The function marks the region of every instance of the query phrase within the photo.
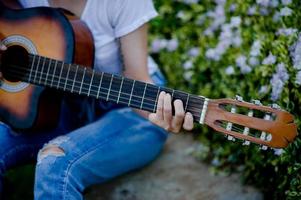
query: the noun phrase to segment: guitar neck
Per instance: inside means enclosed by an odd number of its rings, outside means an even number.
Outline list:
[[[159,93],[164,91],[172,95],[172,100],[178,99],[182,100],[185,112],[191,112],[194,117],[194,121],[198,122],[202,122],[204,116],[201,116],[203,109],[207,103],[206,98],[189,94],[188,93],[164,87],[160,87],[155,85],[127,78],[117,75],[102,72],[98,72],[86,67],[73,64],[69,64],[59,61],[40,56],[30,54],[28,66],[18,67],[18,73],[15,71],[11,74],[25,82],[57,89],[72,93],[89,96],[107,101],[115,102],[115,103],[151,112],[156,112]]]

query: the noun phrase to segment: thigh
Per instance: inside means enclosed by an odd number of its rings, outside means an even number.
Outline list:
[[[93,123],[74,131],[64,136],[59,137],[49,142],[45,147],[52,145],[59,147],[64,153],[60,154],[51,153],[47,155],[39,154],[38,162],[36,170],[36,192],[43,191],[50,189],[49,183],[54,184],[52,189],[59,188],[64,188],[64,192],[70,192],[74,194],[82,191],[91,184],[100,183],[126,172],[140,167],[148,163],[157,156],[166,140],[167,136],[166,131],[152,124],[147,120],[139,116],[128,108],[123,108],[112,111]],[[75,187],[80,191],[72,191]],[[46,176],[46,174],[51,174],[51,176]],[[50,180],[41,180],[43,179],[52,179]]]

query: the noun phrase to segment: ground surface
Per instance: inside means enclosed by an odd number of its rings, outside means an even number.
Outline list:
[[[120,177],[106,184],[95,186],[88,190],[86,197],[87,200],[259,200],[263,199],[262,194],[255,189],[249,186],[242,186],[240,182],[238,174],[228,176],[214,175],[209,172],[209,166],[197,160],[191,155],[191,151],[199,145],[190,135],[172,135],[169,139],[162,153],[158,159],[148,166],[141,170]]]

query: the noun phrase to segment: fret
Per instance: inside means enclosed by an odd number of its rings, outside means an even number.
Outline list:
[[[99,85],[96,97],[98,100],[99,96],[99,95],[101,88],[102,81],[104,73],[102,71],[100,82],[99,80]]]
[[[40,75],[39,84],[41,84],[41,82],[44,72],[44,68],[46,60],[45,56],[43,59],[44,59],[43,62],[41,71]]]
[[[198,122],[200,121],[200,117],[202,113],[204,101],[205,101],[205,98],[203,97],[193,95],[189,95],[190,97],[188,103],[187,109],[186,112],[188,112],[192,113],[194,120],[194,121]]]
[[[171,100],[173,101],[174,94],[175,90],[173,89],[172,88]]]
[[[48,59],[48,63],[49,61],[46,75],[45,82],[47,86],[47,84],[48,78],[51,65],[51,61],[52,60]],[[41,78],[41,77],[40,76],[40,78]]]
[[[136,81],[134,79],[131,91],[130,98],[128,104],[129,107],[130,105],[133,93],[134,86]]]
[[[187,108],[189,100],[190,94],[188,94],[187,97],[186,103],[184,111],[186,112],[187,110]]]
[[[111,78],[109,86],[108,95],[107,93],[106,101],[110,100],[109,99],[109,97],[111,89],[113,79],[113,75],[111,75]]]
[[[130,102],[130,96],[132,91],[133,85],[133,83],[134,81],[130,79],[126,78],[125,77],[123,83],[122,88],[120,93],[120,97],[119,101],[121,104],[129,106]]]
[[[60,86],[60,83],[62,75],[62,74],[64,67],[65,66],[61,65],[61,68],[58,80],[57,87],[56,86],[57,90]],[[63,64],[63,63],[62,62],[62,64]]]
[[[57,62],[59,61],[55,60],[55,64],[54,71],[51,82],[50,87],[54,86],[53,85],[53,82],[54,78],[56,75]]]
[[[140,105],[140,109],[144,108],[143,107],[143,104],[145,96],[146,89],[148,84],[146,82],[145,85],[143,92],[142,100]]]
[[[90,96],[91,87],[93,82],[94,76],[94,69],[92,72],[92,77],[89,85],[88,94],[86,95]]]
[[[119,91],[120,91],[123,80],[124,79],[119,76],[113,75],[112,80],[112,84],[110,86],[109,99],[114,102],[118,102],[119,103],[118,97],[120,97],[119,94],[120,94]]]
[[[103,96],[102,99],[106,100],[109,98],[107,98],[109,94],[109,88],[111,83],[112,77],[112,75],[107,73],[104,73],[102,80],[102,83],[100,89],[100,94],[104,95]]]
[[[143,89],[145,89],[146,85],[146,83],[140,81],[136,81],[133,87],[133,92],[131,97],[131,102],[130,106],[135,108],[139,108],[138,109],[142,108],[142,99],[144,91]]]
[[[78,69],[78,67],[80,66],[76,65],[76,69],[73,80],[71,91],[71,93],[73,93],[74,87],[76,80]],[[72,74],[72,73],[71,72],[71,74]]]
[[[83,74],[81,83],[79,93],[80,95],[82,91],[82,88],[85,76],[86,72],[86,68],[87,70],[86,66],[84,69],[84,73]],[[78,65],[77,64],[77,66],[78,66]]]
[[[36,83],[36,77],[39,70],[38,70],[40,63],[41,58],[42,57],[38,56],[39,57],[38,62],[36,66],[36,68],[34,72],[35,73],[34,77],[33,82]],[[43,71],[42,73],[41,71],[40,75],[42,76]]]
[[[28,80],[29,82],[31,79],[32,73],[35,61],[36,57],[34,54],[33,57],[32,63],[30,68],[30,72]]]
[[[118,93],[117,104],[119,103],[120,96],[123,85],[124,77],[121,77],[122,81],[121,79],[121,85]]]
[[[69,63],[68,68],[67,74],[65,78],[65,82],[63,90],[65,91],[66,89],[68,79],[70,71],[71,63],[70,65]],[[64,67],[64,62],[63,65]]]
[[[155,102],[156,96],[158,92],[158,86],[157,86],[150,84],[146,83],[146,89],[145,94],[143,100],[142,109],[150,112],[154,112],[153,111],[155,108]]]
[[[187,101],[188,97],[187,98],[188,94],[188,93],[183,92],[176,90],[174,93],[174,99],[178,99],[182,101],[183,102],[183,106],[185,109]]]
[[[157,105],[159,94],[161,89],[159,86],[158,91],[156,97],[155,104],[153,112],[154,114],[156,111]]]

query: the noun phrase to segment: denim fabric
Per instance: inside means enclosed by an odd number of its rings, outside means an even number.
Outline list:
[[[93,110],[96,102],[82,106],[94,115],[87,118],[87,124],[72,131],[78,117],[70,111],[67,105],[63,106],[60,123],[56,129],[45,133],[24,136],[16,133],[8,126],[0,122],[0,192],[2,187],[2,183],[1,179],[6,171],[10,168],[33,160],[37,160],[35,177],[35,184],[34,191],[35,199],[83,199],[82,193],[84,189],[90,185],[97,183],[101,183],[126,172],[142,167],[154,159],[159,153],[167,137],[167,133],[162,129],[152,124],[147,120],[134,113],[130,108],[120,107],[112,108],[112,105],[102,105],[103,113],[101,117],[96,118]],[[158,72],[151,75],[155,83],[161,85],[165,83],[162,73]],[[51,145],[60,148],[60,152],[42,151]]]

